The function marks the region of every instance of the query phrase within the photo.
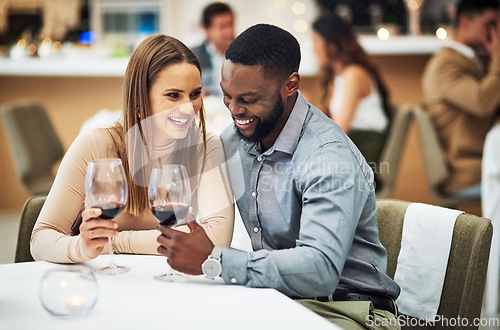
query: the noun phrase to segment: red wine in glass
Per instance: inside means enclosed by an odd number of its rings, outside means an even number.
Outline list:
[[[148,193],[152,212],[160,223],[165,226],[173,227],[183,223],[183,220],[187,219],[189,207],[191,203],[191,195],[190,184],[185,167],[182,165],[156,165],[152,170],[149,182]],[[189,276],[174,271],[171,269],[165,274],[154,276],[155,279],[167,281],[175,281],[181,279],[185,279]]]
[[[118,216],[125,206],[128,195],[127,180],[121,160],[117,158],[106,158],[88,162],[85,183],[86,203],[87,207],[98,208],[103,211],[99,218],[111,220]],[[108,242],[110,261],[108,266],[96,269],[96,272],[104,274],[113,275],[123,273],[129,271],[130,267],[126,266],[116,265],[113,256],[113,249],[112,238],[108,236]]]
[[[181,223],[188,213],[189,207],[188,205],[179,203],[174,203],[170,204],[165,204],[153,206],[151,209],[153,213],[160,223],[162,225],[172,227],[177,225]]]
[[[125,206],[125,203],[115,202],[104,203],[106,204],[96,205],[92,207],[101,209],[102,213],[99,218],[108,219],[114,219],[117,215],[121,213]]]

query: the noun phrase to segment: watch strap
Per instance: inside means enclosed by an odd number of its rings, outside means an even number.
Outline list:
[[[221,247],[214,247],[210,256],[211,258],[220,259],[222,254],[223,248]]]

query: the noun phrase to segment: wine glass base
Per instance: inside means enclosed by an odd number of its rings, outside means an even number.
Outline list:
[[[157,280],[169,282],[181,281],[185,281],[189,279],[189,275],[177,272],[171,272],[173,273],[169,273],[157,275],[154,276],[154,279]]]
[[[130,271],[130,267],[126,266],[107,266],[95,270],[96,273],[108,275],[115,275],[125,273],[129,271]]]

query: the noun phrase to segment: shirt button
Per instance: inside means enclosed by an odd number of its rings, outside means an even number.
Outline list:
[[[257,195],[256,192],[252,192],[251,195],[253,197],[255,197]]]
[[[259,232],[259,228],[258,227],[254,227],[253,230],[255,233]]]
[[[233,277],[233,278],[230,279],[230,282],[234,284],[237,283],[237,279]]]
[[[257,162],[258,160],[259,162],[262,161],[263,158],[260,156],[258,156],[257,158]]]

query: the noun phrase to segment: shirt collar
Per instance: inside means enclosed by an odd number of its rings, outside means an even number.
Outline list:
[[[290,154],[294,153],[297,147],[301,134],[302,130],[309,108],[302,94],[298,90],[296,102],[285,125],[277,139],[271,148],[267,150],[264,154],[268,155],[273,153],[274,151],[278,151]],[[245,150],[251,154],[256,155],[261,154],[261,148],[260,143],[251,143],[247,142]]]
[[[211,56],[220,58],[224,58],[224,56],[219,54],[216,49],[215,45],[211,42],[207,42],[207,44],[206,48],[208,52]]]
[[[299,141],[304,123],[309,109],[308,105],[300,92],[297,92],[297,98],[295,104],[285,125],[274,145],[274,150],[292,154],[295,152],[295,151]]]
[[[446,43],[446,47],[450,48],[455,50],[464,56],[470,59],[474,60],[476,56],[474,50],[470,47],[464,44],[458,42],[454,40],[450,40],[450,41]]]

